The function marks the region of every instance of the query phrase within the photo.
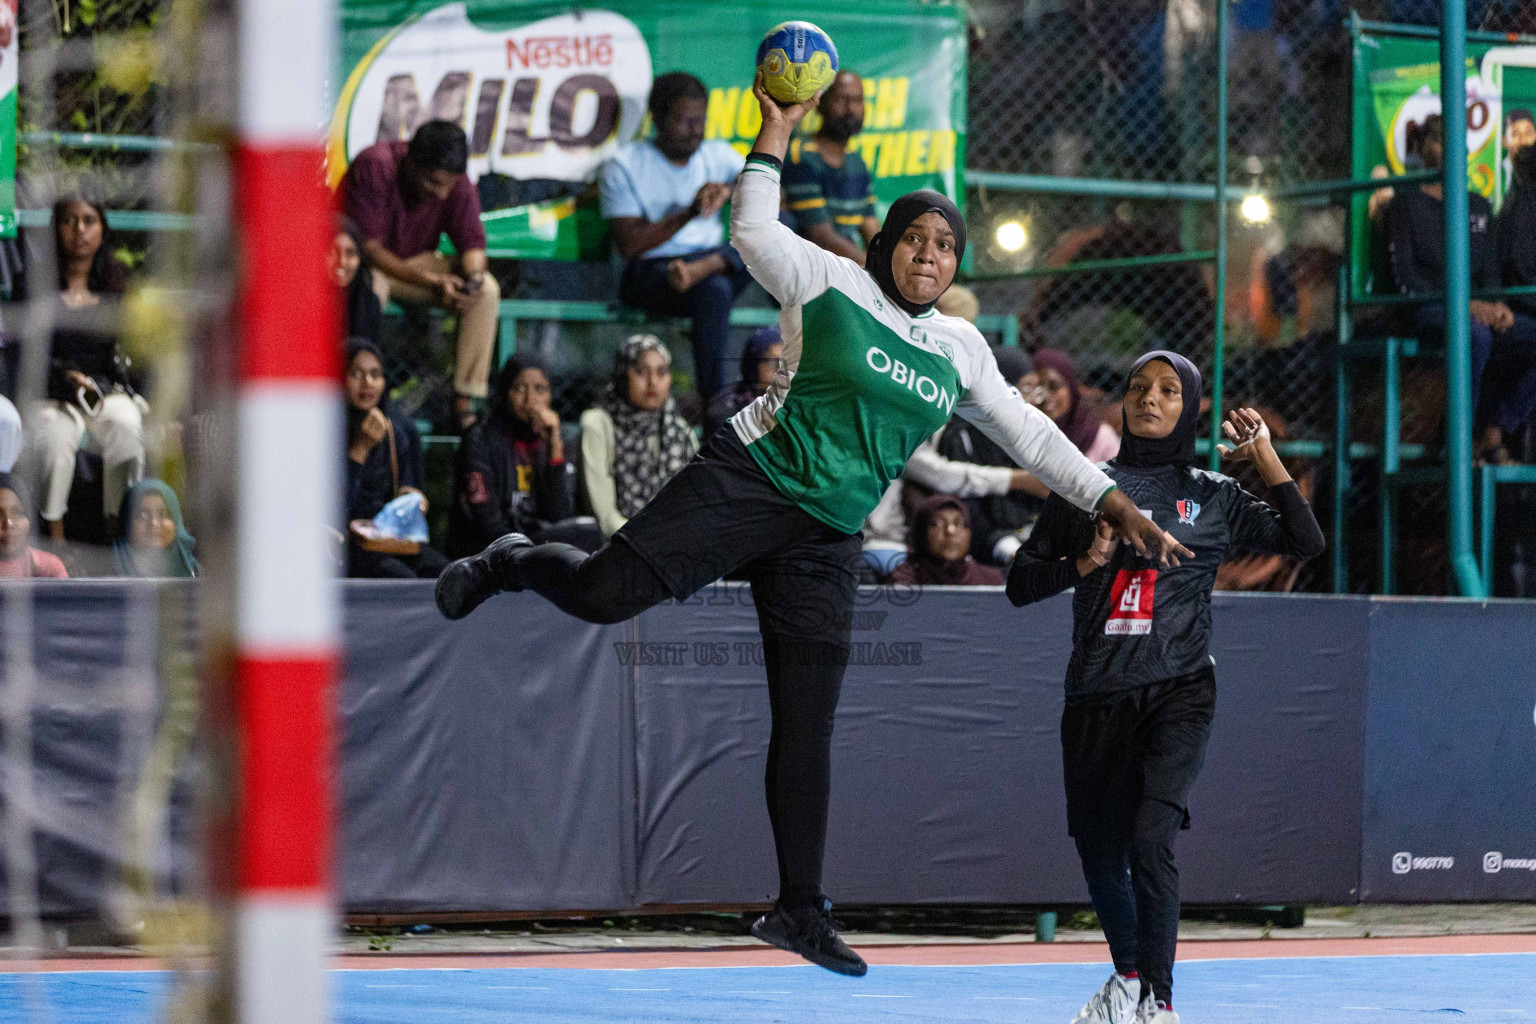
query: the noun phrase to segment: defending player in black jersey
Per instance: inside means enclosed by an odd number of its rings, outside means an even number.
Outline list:
[[[1074,1024],[1179,1024],[1172,1007],[1172,977],[1179,913],[1178,873],[1174,863],[1174,836],[1189,825],[1187,797],[1203,763],[1215,704],[1215,679],[1209,650],[1210,600],[1218,566],[1233,548],[1309,559],[1323,551],[1324,539],[1310,508],[1276,455],[1263,420],[1252,409],[1233,410],[1222,428],[1234,445],[1219,448],[1228,461],[1252,461],[1268,487],[1271,507],[1225,476],[1193,468],[1202,376],[1192,363],[1175,353],[1149,352],[1133,366],[1123,404],[1123,439],[1119,454],[1103,468],[1144,514],[1196,555],[1175,567],[1158,566],[1121,544],[1113,526],[1053,496],[1010,570],[1006,593],[1018,607],[1074,587],[1074,648],[1067,673],[1062,735],[1069,828],[1079,851],[1091,899],[1111,948],[1116,971],[1074,1020]]]

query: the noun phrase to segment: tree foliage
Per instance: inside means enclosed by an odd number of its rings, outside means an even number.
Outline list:
[[[163,0],[21,0],[20,23],[21,66],[19,128],[23,131],[57,131],[133,135],[157,135],[157,114],[163,83],[155,29],[169,4]],[[18,153],[18,201],[24,205],[47,206],[54,197],[75,190],[83,190],[116,209],[146,206],[150,188],[146,154],[83,150],[23,144]]]

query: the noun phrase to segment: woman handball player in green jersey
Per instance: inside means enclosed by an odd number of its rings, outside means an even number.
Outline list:
[[[445,617],[459,619],[499,591],[534,590],[576,618],[599,623],[621,622],[668,598],[682,599],[729,573],[744,570],[759,614],[772,716],[765,789],[781,881],[776,906],[753,926],[755,936],[841,974],[863,975],[866,964],[837,936],[821,886],[829,795],[833,720],[849,653],[861,524],[917,446],[957,412],[1009,452],[1023,467],[1078,509],[1099,512],[1129,544],[1155,564],[1173,564],[1190,553],[1155,525],[1003,378],[981,334],[966,321],[937,314],[932,305],[952,282],[965,245],[966,229],[957,207],[938,192],[918,191],[898,199],[868,249],[867,269],[802,239],[778,221],[782,161],[793,130],[819,97],[784,108],[767,95],[760,76],[754,86],[764,122],[735,190],[730,239],[756,280],[782,304],[783,362],[767,392],[709,437],[696,457],[594,555],[564,544],[535,545],[516,532],[449,566],[438,582],[437,602]]]

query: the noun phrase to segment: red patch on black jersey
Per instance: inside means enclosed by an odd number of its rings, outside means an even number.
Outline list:
[[[1119,570],[1113,582],[1110,597],[1110,613],[1103,632],[1108,636],[1147,635],[1151,634],[1157,569]]]

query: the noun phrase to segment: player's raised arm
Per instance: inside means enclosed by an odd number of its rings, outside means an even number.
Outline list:
[[[783,305],[797,305],[825,291],[838,264],[849,262],[804,239],[778,220],[781,199],[780,176],[783,160],[793,130],[817,102],[819,95],[785,108],[767,94],[760,72],[752,89],[763,111],[763,123],[736,187],[731,216],[731,242],[756,280]]]

